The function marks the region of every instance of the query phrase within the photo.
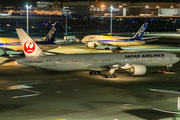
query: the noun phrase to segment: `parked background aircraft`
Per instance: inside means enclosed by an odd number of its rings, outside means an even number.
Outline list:
[[[46,69],[58,71],[63,71],[84,70],[90,70],[89,74],[101,74],[100,70],[105,70],[110,69],[109,73],[106,74],[105,77],[117,77],[117,75],[113,73],[117,68],[126,69],[133,75],[144,75],[146,72],[146,67],[149,66],[165,66],[170,67],[175,63],[179,61],[179,57],[175,56],[177,55],[172,53],[166,52],[146,52],[124,53],[102,53],[80,54],[67,54],[61,55],[47,56],[38,46],[25,32],[23,29],[16,29],[24,51],[26,58],[20,59],[17,60],[18,63],[30,66]]]
[[[117,49],[121,49],[122,46],[134,46],[144,44],[149,41],[147,40],[149,39],[153,39],[158,37],[153,37],[143,38],[143,36],[144,34],[148,23],[146,23],[142,25],[142,26],[136,34],[132,37],[121,37],[111,36],[95,35],[91,35],[85,36],[82,40],[83,43],[85,43],[87,47],[94,48],[98,46],[99,45],[104,45],[107,47],[104,49],[109,49],[108,46],[117,46]]]
[[[60,46],[55,43],[55,38],[57,30],[57,29],[59,22],[54,22],[56,23],[52,24],[52,27],[45,38],[44,39],[43,41],[36,41],[36,42],[43,51],[50,50],[48,49],[58,48],[56,47]],[[5,53],[6,55],[6,50],[21,51],[23,51],[20,41],[16,39],[0,38],[0,49],[2,49]]]
[[[150,14],[141,14],[138,16],[145,17],[153,17],[154,15],[153,16],[154,12],[154,11]]]
[[[6,17],[10,17],[12,14],[12,9],[10,12],[6,13],[0,13],[0,16]]]

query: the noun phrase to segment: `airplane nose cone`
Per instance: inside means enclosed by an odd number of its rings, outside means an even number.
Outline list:
[[[84,43],[84,39],[80,40]]]

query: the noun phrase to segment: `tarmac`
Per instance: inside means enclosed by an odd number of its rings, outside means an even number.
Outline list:
[[[89,75],[89,71],[77,71],[59,72],[34,68],[35,67],[15,66],[13,62],[0,67],[0,101],[1,99],[0,108],[0,120],[10,120],[14,119],[19,120],[180,120],[179,114],[173,114],[157,111],[158,109],[178,112],[177,103],[178,94],[169,94],[150,91],[150,89],[157,89],[177,91],[180,89],[179,85],[180,83],[180,63],[175,64],[171,69],[170,67],[171,72],[165,72],[167,67],[147,67],[147,73],[143,76],[130,76],[126,70],[117,70],[116,72],[118,76],[117,78],[105,78],[100,75]],[[118,52],[152,51],[167,51],[175,53],[179,55],[180,53],[179,42],[178,38],[171,38],[171,44],[167,44],[166,36],[163,37],[158,41],[139,46],[129,47],[123,47],[123,50]],[[51,52],[70,54],[79,53],[114,52],[113,46],[111,50],[104,50],[102,45],[96,49],[91,49],[82,44],[69,44],[67,45],[60,45],[62,47],[51,50]],[[103,75],[108,71],[102,71]]]

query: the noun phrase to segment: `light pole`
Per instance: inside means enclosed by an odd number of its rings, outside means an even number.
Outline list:
[[[32,7],[32,5],[28,6],[29,5],[26,5],[27,11],[27,34],[29,34],[29,29],[28,26],[29,28],[28,17],[28,9]]]
[[[112,13],[113,7],[112,6],[110,7],[111,11],[111,15],[110,26],[110,31],[112,37]]]
[[[102,6],[102,17],[103,15],[103,8],[107,7],[103,5]]]
[[[64,7],[66,18],[66,31],[65,29],[66,35],[66,42],[67,40],[67,12],[66,8],[70,8],[68,7]]]

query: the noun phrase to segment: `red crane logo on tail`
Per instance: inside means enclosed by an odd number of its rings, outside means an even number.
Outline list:
[[[27,53],[33,53],[35,49],[35,43],[33,41],[29,40],[25,42],[24,45],[24,51]]]

